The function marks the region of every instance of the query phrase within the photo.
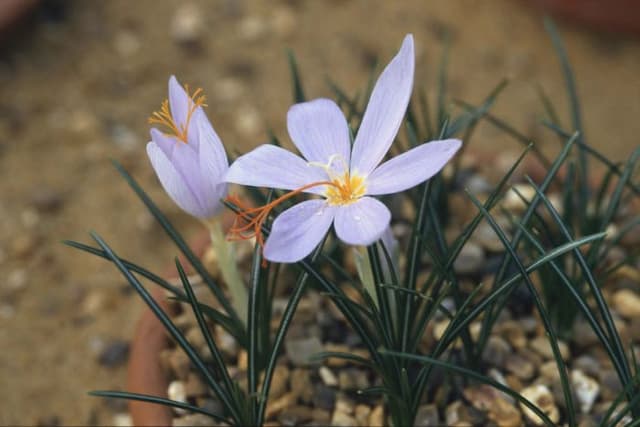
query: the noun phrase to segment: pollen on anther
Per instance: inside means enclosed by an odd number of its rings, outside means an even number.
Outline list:
[[[147,121],[151,124],[156,124],[164,126],[169,130],[164,134],[176,138],[184,143],[188,143],[188,135],[189,125],[194,113],[198,108],[207,106],[205,102],[206,100],[205,96],[202,94],[203,90],[199,87],[189,96],[188,101],[189,104],[186,118],[184,123],[177,123],[171,113],[169,101],[166,99],[162,102],[160,110],[153,112]],[[189,86],[185,85],[186,92],[189,93]]]

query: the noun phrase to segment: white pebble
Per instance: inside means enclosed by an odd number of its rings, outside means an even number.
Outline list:
[[[592,378],[586,375],[581,370],[573,370],[571,373],[571,379],[578,401],[579,401],[582,413],[586,414],[590,412],[593,405],[598,396],[600,389],[599,384]]]

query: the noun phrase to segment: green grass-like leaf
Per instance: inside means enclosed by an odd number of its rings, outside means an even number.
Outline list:
[[[182,253],[212,292],[234,323],[237,323],[239,328],[242,328],[242,321],[238,316],[225,294],[208,272],[200,260],[192,251],[179,233],[155,204],[135,180],[117,161],[113,161],[114,166],[143,203],[173,241]]]
[[[92,237],[140,296],[147,305],[162,324],[170,335],[185,352],[195,367],[200,373],[208,386],[212,388],[231,416],[237,424],[242,424],[243,419],[240,413],[237,412],[235,403],[230,400],[229,396],[219,385],[200,356],[187,340],[183,333],[178,329],[167,315],[132,273],[122,264],[117,256],[105,242],[96,233],[92,232]]]
[[[225,424],[232,425],[230,421],[222,415],[211,412],[196,406],[181,402],[154,396],[144,394],[118,391],[92,391],[87,394],[98,397],[113,398],[139,401],[167,406],[173,408],[181,409],[205,415],[210,417],[221,423]]]

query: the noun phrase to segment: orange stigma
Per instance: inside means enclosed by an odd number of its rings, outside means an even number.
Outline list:
[[[308,184],[283,195],[263,206],[254,208],[249,208],[236,196],[228,196],[226,200],[241,209],[236,215],[233,224],[229,230],[228,239],[232,241],[237,240],[247,240],[255,237],[258,244],[264,248],[264,239],[262,233],[262,226],[274,208],[283,202],[311,188],[324,185],[333,186],[334,184],[329,181],[320,181]]]
[[[225,199],[241,209],[236,215],[233,224],[229,230],[228,240],[247,240],[255,237],[258,244],[264,248],[264,240],[262,232],[262,227],[272,210],[283,202],[311,188],[322,186],[327,186],[324,195],[329,205],[346,205],[355,202],[365,194],[366,190],[364,178],[358,175],[351,176],[347,171],[343,176],[327,181],[320,181],[311,183],[291,191],[262,206],[253,208],[247,206],[236,196],[230,196]]]
[[[193,114],[198,108],[208,106],[205,103],[206,99],[201,88],[197,88],[189,98],[189,106],[185,123],[181,124],[176,123],[171,113],[168,99],[164,100],[161,105],[161,109],[152,113],[148,120],[149,124],[158,124],[167,127],[169,130],[166,135],[175,137],[184,143],[188,143],[188,132],[189,124]],[[188,85],[185,85],[186,92],[189,93],[189,89]]]

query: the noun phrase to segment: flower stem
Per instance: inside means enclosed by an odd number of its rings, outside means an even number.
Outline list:
[[[237,266],[234,250],[234,243],[227,241],[223,232],[219,221],[215,220],[206,222],[208,228],[210,232],[211,242],[212,247],[216,254],[219,268],[223,279],[227,286],[231,295],[231,304],[244,324],[247,325],[247,318],[248,296],[246,287],[240,276]]]
[[[371,297],[375,303],[377,308],[379,308],[379,302],[377,297],[371,264],[365,247],[358,246],[350,249],[354,251],[354,258],[357,272],[365,290]]]

